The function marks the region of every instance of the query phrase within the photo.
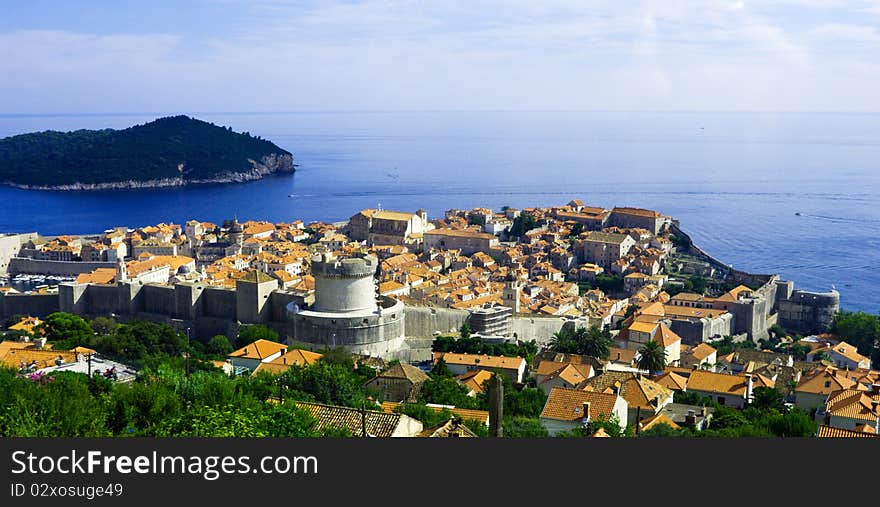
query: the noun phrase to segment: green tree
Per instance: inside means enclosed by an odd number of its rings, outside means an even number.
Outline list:
[[[653,340],[644,344],[638,351],[640,356],[638,362],[639,369],[651,372],[657,372],[665,370],[667,357],[665,348],[658,342]]]
[[[789,349],[789,351],[792,355],[794,359],[804,361],[802,360],[806,360],[806,356],[811,350],[809,345],[797,343],[793,343]]]
[[[435,378],[452,377],[452,373],[448,368],[446,361],[441,356],[434,364],[431,371],[431,376]]]
[[[871,357],[875,364],[880,363],[880,326],[880,316],[861,312],[839,311],[833,318],[829,331],[857,348],[860,354]]]
[[[56,312],[47,316],[45,320],[36,328],[43,331],[48,341],[56,342],[56,347],[60,349],[67,349],[79,346],[88,346],[94,338],[94,332],[87,322],[80,317],[69,313],[61,312]]]
[[[369,404],[366,399],[367,394],[363,387],[364,379],[347,366],[321,361],[308,366],[293,366],[281,376],[283,383],[291,389],[289,398],[359,408]]]
[[[682,436],[682,431],[680,430],[674,429],[669,425],[665,423],[659,423],[646,430],[641,430],[638,436],[643,437],[675,437]]]
[[[700,294],[705,294],[706,290],[708,286],[708,279],[700,275],[691,278],[692,288],[693,292]]]
[[[624,280],[622,276],[616,274],[612,275],[601,273],[601,274],[596,275],[594,285],[605,293],[619,293],[624,291]]]
[[[509,377],[502,375],[502,378],[507,380],[504,387],[504,414],[512,416],[520,416],[532,418],[537,418],[540,414],[546,402],[547,396],[542,390],[530,387],[524,387],[520,390],[517,390],[510,381]]]
[[[780,411],[785,409],[783,394],[776,389],[762,386],[754,389],[752,406],[761,409],[766,409]]]
[[[504,437],[511,438],[543,438],[549,436],[547,431],[541,424],[539,418],[534,418],[518,416],[512,417],[505,416],[503,423],[503,429]]]
[[[461,325],[461,326],[459,330],[460,338],[464,340],[468,340],[471,336],[471,329],[470,325],[466,322]]]
[[[780,339],[788,335],[784,328],[778,324],[775,324],[769,328],[768,332],[772,338]]]
[[[587,355],[601,359],[607,359],[610,354],[610,349],[613,344],[612,338],[609,332],[600,328],[595,325],[593,325],[588,328],[578,328],[574,334],[574,340],[576,344],[578,354]]]
[[[223,335],[216,335],[209,340],[205,348],[205,352],[211,355],[218,356],[225,356],[232,352],[233,348],[228,338]]]
[[[89,322],[90,327],[92,328],[94,332],[101,336],[110,335],[114,333],[118,326],[117,322],[111,318],[99,316]]]
[[[134,321],[129,323],[118,326],[113,336],[98,337],[94,348],[100,352],[106,353],[128,359],[138,361],[145,360],[148,356],[179,357],[187,350],[187,339],[170,326],[160,323],[144,321]]]
[[[279,343],[279,334],[271,328],[263,325],[256,324],[244,326],[240,329],[238,337],[236,341],[236,346],[240,348],[261,339]]]
[[[419,401],[423,403],[432,403],[446,405],[450,405],[461,408],[481,408],[478,400],[468,396],[468,389],[451,377],[437,377],[424,382],[421,387],[419,394]]]
[[[450,352],[454,351],[455,344],[456,340],[454,336],[445,335],[441,335],[434,339],[432,343],[432,352]]]
[[[571,328],[565,327],[554,333],[551,337],[548,345],[553,350],[557,352],[568,353],[573,353],[577,348],[577,344],[574,339],[574,333]]]
[[[449,420],[453,415],[448,409],[436,410],[423,404],[415,403],[400,403],[393,411],[402,413],[418,420],[423,423],[425,428],[436,426]]]
[[[520,237],[527,232],[538,227],[538,221],[533,215],[523,212],[518,215],[513,221],[510,231],[510,235],[514,237]]]
[[[769,426],[771,430],[776,436],[783,437],[813,437],[818,429],[818,424],[806,413],[797,409],[793,409],[786,413],[777,415],[771,419]]]

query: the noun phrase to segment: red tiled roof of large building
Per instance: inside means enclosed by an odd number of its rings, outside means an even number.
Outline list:
[[[645,217],[658,218],[662,215],[658,212],[653,210],[649,210],[640,208],[626,207],[615,207],[611,212]]]

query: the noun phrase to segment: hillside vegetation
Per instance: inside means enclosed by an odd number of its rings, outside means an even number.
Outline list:
[[[121,130],[80,130],[68,132],[48,131],[18,135],[0,139],[0,182],[26,186],[54,186],[78,183],[91,184],[182,178],[186,182],[227,177],[232,173],[253,171],[256,164],[264,164],[263,172],[293,171],[292,154],[269,141],[183,115],[162,118]]]

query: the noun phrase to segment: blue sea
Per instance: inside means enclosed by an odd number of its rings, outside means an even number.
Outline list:
[[[42,192],[0,187],[0,231],[37,231],[43,234],[95,233],[120,224],[132,227],[194,218],[217,222],[230,218],[278,221],[303,220],[341,221],[365,207],[413,211],[423,207],[435,218],[450,208],[556,205],[578,197],[590,205],[647,207],[676,217],[702,248],[740,269],[762,273],[777,273],[804,289],[826,290],[836,286],[846,309],[880,312],[880,114],[794,113],[544,112],[500,111],[364,112],[331,111],[271,113],[183,113],[272,140],[294,154],[297,173],[250,183],[162,189],[91,192]],[[162,114],[86,114],[82,115],[0,115],[0,136],[50,129],[121,128],[149,121]]]

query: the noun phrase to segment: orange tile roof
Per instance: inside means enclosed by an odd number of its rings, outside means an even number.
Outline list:
[[[287,349],[287,345],[263,339],[259,339],[229,354],[228,357],[233,357],[253,359],[257,359],[262,360],[282,350]]]
[[[541,383],[551,381],[554,379],[558,378],[570,385],[577,386],[588,379],[593,375],[593,369],[591,365],[587,364],[582,364],[562,363],[562,366],[554,372],[547,376],[547,378]]]
[[[673,429],[680,429],[680,426],[670,419],[665,415],[665,414],[661,413],[646,418],[639,422],[641,431],[648,430],[658,425],[663,424],[669,425],[668,426]]]
[[[804,376],[796,387],[795,392],[802,392],[814,394],[829,394],[833,391],[851,388],[858,384],[847,377],[837,374],[837,369],[823,369],[811,375]]]
[[[269,364],[292,365],[312,365],[324,356],[322,354],[301,349],[291,349],[284,354],[277,358],[272,360]]]
[[[451,413],[461,418],[476,421],[484,424],[488,422],[489,415],[488,411],[474,409],[450,408],[439,406],[432,406],[430,405],[427,407],[436,412],[442,412],[443,410],[447,410]],[[402,404],[399,402],[393,402],[387,401],[382,403],[382,410],[388,413],[393,413],[397,407]]]
[[[826,403],[826,412],[833,416],[843,417],[868,421],[876,425],[880,419],[880,408],[873,403],[880,401],[880,394],[869,394],[864,391],[855,389],[844,389],[830,394]]]
[[[407,221],[411,219],[417,215],[411,213],[392,211],[382,210],[378,211],[368,210],[372,211],[371,215],[373,219],[387,220],[396,221]]]
[[[540,416],[542,418],[569,421],[578,421],[584,417],[583,408],[584,403],[590,403],[589,419],[595,419],[601,417],[607,417],[613,414],[614,406],[619,396],[612,394],[555,387],[551,390]]]
[[[630,325],[629,330],[631,331],[647,333],[653,333],[655,328],[657,327],[657,324],[652,322],[647,322],[637,321]]]
[[[326,428],[334,428],[347,429],[352,436],[359,436],[365,431],[368,435],[376,437],[391,437],[404,416],[401,414],[370,410],[361,411],[360,409],[305,402],[294,402],[297,407],[307,411],[317,420],[316,429],[320,431]]]
[[[22,362],[29,364],[34,360],[38,369],[55,365],[55,360],[60,356],[62,359],[63,363],[71,363],[76,361],[76,354],[68,351],[51,350],[31,348],[9,348],[0,357],[0,363],[9,367],[18,368]]]
[[[681,338],[669,328],[664,324],[660,324],[659,329],[655,335],[653,340],[657,341],[665,347],[668,347],[672,345],[677,342],[681,343]]]
[[[700,343],[691,349],[690,353],[694,356],[694,358],[700,361],[707,359],[708,357],[717,352],[717,350],[709,345],[705,343]]]
[[[637,216],[656,218],[660,217],[660,213],[656,211],[638,208],[624,207],[615,207],[611,212],[618,213],[627,214]]]
[[[485,389],[485,384],[492,376],[491,372],[484,370],[474,370],[455,377],[461,383],[470,391],[477,393],[482,393]]]
[[[627,401],[629,408],[637,407],[655,409],[672,396],[671,390],[645,377],[628,372],[620,372],[608,371],[586,381],[583,385],[584,390],[588,388],[594,391],[609,393],[618,387],[620,395]]]
[[[77,276],[76,283],[81,284],[110,284],[114,282],[116,277],[116,268],[96,268],[95,270],[89,273],[82,273]]]
[[[427,374],[417,367],[404,363],[398,363],[377,375],[376,378],[382,378],[405,379],[416,385],[417,384],[431,379]]]
[[[685,390],[688,378],[673,371],[668,371],[656,377],[653,380],[660,385],[672,390]]]
[[[877,438],[877,435],[863,432],[822,425],[818,429],[817,437],[822,438]]]
[[[493,239],[497,237],[491,234],[468,230],[446,229],[436,229],[423,233],[427,236],[438,236],[461,237],[481,239]]]
[[[518,369],[525,363],[525,359],[521,357],[511,357],[482,355],[435,352],[433,355],[433,362],[435,363],[442,357],[447,364],[469,365],[478,366],[483,368]]]
[[[725,393],[745,397],[746,385],[746,377],[743,375],[733,375],[710,372],[702,370],[694,370],[688,379],[687,386],[687,391],[694,390],[715,393]]]
[[[857,363],[864,362],[867,358],[863,355],[859,354],[856,347],[849,344],[846,342],[842,341],[832,347],[830,349],[846,358]]]
[[[698,308],[674,305],[663,305],[663,315],[696,318],[714,318],[729,312],[725,310],[703,308]]]
[[[8,327],[8,331],[22,331],[30,334],[34,332],[34,328],[42,323],[43,321],[36,317],[31,317],[29,316],[24,318],[15,324]]]

